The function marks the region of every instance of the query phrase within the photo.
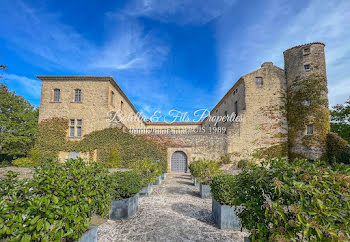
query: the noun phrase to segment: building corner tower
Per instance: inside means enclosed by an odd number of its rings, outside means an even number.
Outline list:
[[[288,156],[291,161],[297,158],[303,158],[313,160],[324,157],[326,149],[326,137],[330,130],[328,102],[328,95],[326,70],[324,44],[317,42],[307,44],[293,47],[283,52],[284,55],[285,75],[287,83],[287,108],[288,131]]]

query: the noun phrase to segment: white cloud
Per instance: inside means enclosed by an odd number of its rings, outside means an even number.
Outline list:
[[[226,11],[228,11],[237,0],[205,0],[207,1],[197,0],[192,1],[186,0],[132,0],[125,10],[125,13],[132,16],[141,17],[146,17],[164,22],[170,22],[179,24],[184,25],[188,24],[201,25],[207,23],[220,16]]]
[[[37,98],[40,97],[41,89],[41,81],[37,79],[34,79],[28,78],[24,76],[20,76],[15,74],[6,74],[6,72],[3,76],[2,82],[6,85],[11,87],[11,89],[13,89],[12,87],[16,86],[20,88],[16,88],[18,94],[20,95],[24,95],[29,96],[33,98]]]
[[[111,33],[111,37],[106,42],[100,53],[97,54],[95,60],[91,63],[91,67],[119,70],[127,70],[150,71],[161,66],[161,65],[168,55],[169,49],[163,42],[159,40],[153,32],[145,32],[141,25],[134,19],[116,14],[114,15],[108,12],[107,17],[109,20],[117,25]]]
[[[315,0],[308,2],[303,2],[304,8],[298,9],[293,6],[294,2],[278,1],[271,0],[264,3],[269,11],[263,11],[253,24],[249,24],[238,38],[233,31],[230,32],[229,20],[233,20],[231,16],[224,16],[218,24],[219,47],[218,49],[220,76],[220,86],[217,91],[222,95],[232,86],[239,76],[249,72],[257,68],[265,61],[272,61],[279,66],[283,68],[283,51],[296,45],[318,41],[326,43],[326,52],[327,72],[329,87],[329,97],[331,106],[337,103],[342,103],[350,96],[350,89],[345,87],[347,82],[349,86],[350,69],[348,67],[350,64],[350,31],[346,31],[350,28],[350,1],[346,0],[336,1],[327,1]],[[241,62],[241,68],[237,67]]]
[[[49,70],[53,69],[64,70],[70,70],[76,73],[94,72],[98,68],[103,68],[119,70],[131,70],[138,69],[151,70],[161,65],[165,59],[169,49],[161,43],[154,37],[152,32],[145,33],[141,26],[132,18],[128,19],[124,16],[120,18],[108,19],[108,21],[115,21],[110,25],[118,27],[106,30],[111,37],[100,46],[95,45],[92,41],[87,40],[78,30],[68,25],[62,23],[59,15],[46,12],[43,8],[34,8],[25,2],[20,0],[14,0],[6,3],[6,7],[0,9],[0,38],[4,38],[9,43],[11,43],[10,47],[26,60],[40,66],[41,68]]]

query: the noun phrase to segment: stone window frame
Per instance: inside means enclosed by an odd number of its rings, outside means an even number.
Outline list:
[[[303,64],[303,67],[304,71],[310,71],[311,69],[311,63],[309,62],[307,62]],[[307,69],[304,67],[309,66],[309,68]]]
[[[256,78],[255,76],[255,80],[256,86],[258,86],[259,88],[263,87],[264,82],[264,78],[261,76],[257,76]]]
[[[73,118],[69,120],[69,138],[81,138],[83,135],[83,120],[81,118],[77,119],[73,119]]]
[[[60,96],[61,92],[60,94],[61,89],[58,88],[54,88],[53,95],[53,102],[58,103],[59,103],[61,99],[61,94]],[[59,93],[58,94],[58,95],[55,94]],[[57,96],[57,101],[56,99]]]
[[[303,55],[307,55],[311,54],[312,50],[311,46],[306,46],[302,49]],[[307,50],[309,51],[306,51]]]
[[[73,103],[82,103],[82,90],[78,88],[77,88],[75,89],[74,90],[74,99]]]
[[[312,124],[307,124],[306,127],[306,135],[310,135],[314,134],[314,125]]]
[[[111,93],[110,98],[110,105],[114,107],[115,105],[115,100],[114,102],[115,98],[115,94],[113,90],[111,90],[110,95]]]

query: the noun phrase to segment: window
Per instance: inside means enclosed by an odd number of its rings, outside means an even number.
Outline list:
[[[308,126],[307,124],[307,134],[313,134],[313,130],[314,132],[313,128],[313,124],[309,124]]]
[[[54,102],[59,102],[60,100],[60,89],[54,89]]]
[[[304,64],[304,69],[306,70],[310,70],[310,64],[306,64],[305,66]]]
[[[238,112],[238,104],[237,100],[234,104],[234,110],[237,115]]]
[[[123,108],[123,101],[121,101],[121,111],[123,112],[124,111]]]
[[[75,97],[74,101],[77,102],[81,102],[81,89],[75,89]]]
[[[111,91],[111,98],[110,103],[113,107],[114,105],[114,93],[115,92]]]
[[[76,120],[72,119],[70,121],[70,135],[68,136],[73,137],[75,136],[75,121]]]
[[[76,119],[71,119],[70,122],[70,128],[69,137],[81,137],[82,135],[82,119],[80,119],[74,120]],[[76,129],[76,133],[75,131]]]
[[[226,117],[224,122],[227,122],[227,117],[228,119],[227,115],[227,111],[225,111],[225,117]]]
[[[77,137],[81,137],[82,131],[82,121],[83,120],[79,119],[77,121]]]
[[[311,53],[311,48],[309,47],[307,47],[303,49],[303,54],[306,55]]]
[[[256,84],[258,87],[262,87],[263,85],[263,78],[261,77],[256,77]]]

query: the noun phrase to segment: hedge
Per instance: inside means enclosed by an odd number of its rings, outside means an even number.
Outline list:
[[[124,172],[117,172],[111,175],[111,181],[110,194],[113,200],[119,200],[132,197],[136,195],[142,188],[142,180],[140,175],[135,171],[126,171]]]
[[[65,163],[45,162],[35,168],[33,179],[17,180],[17,174],[10,170],[4,179],[0,179],[0,240],[5,239],[11,241],[28,241],[32,240],[49,241],[66,240],[70,241],[80,238],[90,225],[91,217],[95,213],[103,216],[107,216],[112,200],[126,198],[135,195],[141,188],[141,176],[134,171],[122,173],[120,172],[110,175],[107,169],[100,164],[95,162],[87,163],[80,159],[74,160],[70,159]]]
[[[219,163],[215,161],[212,161],[204,159],[201,159],[194,161],[190,164],[189,168],[191,172],[192,175],[197,178],[200,183],[207,185],[209,185],[211,181],[214,176],[221,173],[219,169]]]
[[[291,163],[284,159],[266,161],[260,166],[247,166],[239,175],[221,175],[214,177],[211,186],[213,197],[222,204],[233,206],[243,205],[243,209],[238,215],[242,221],[242,226],[251,232],[250,240],[257,241],[296,241],[341,241],[350,240],[350,167],[338,163],[331,167],[324,162],[319,161],[312,163],[305,160],[297,160]]]
[[[130,167],[136,171],[141,177],[142,181],[142,185],[146,185],[152,182],[155,182],[155,178],[163,173],[163,170],[160,163],[154,161],[150,159],[142,159],[144,160],[139,160],[136,162],[132,163]]]

